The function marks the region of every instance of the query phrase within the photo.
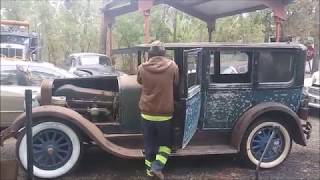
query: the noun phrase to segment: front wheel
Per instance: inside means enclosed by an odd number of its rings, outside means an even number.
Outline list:
[[[254,166],[258,165],[260,159],[270,137],[272,133],[274,126],[278,127],[272,140],[268,150],[267,150],[261,163],[260,167],[266,169],[275,167],[282,163],[287,157],[291,150],[292,143],[292,139],[288,131],[287,127],[280,122],[268,119],[264,119],[257,122],[250,126],[250,127],[245,134],[241,146],[241,152],[245,160],[250,166]]]
[[[33,138],[33,147],[34,169],[34,175],[41,178],[55,178],[63,175],[70,171],[77,163],[79,161],[81,152],[81,144],[80,139],[77,133],[72,128],[65,124],[60,122],[52,121],[42,122],[36,125],[32,128]],[[24,168],[26,169],[27,165],[27,153],[26,136],[24,132],[18,139],[16,149],[17,147],[17,155],[18,159]]]

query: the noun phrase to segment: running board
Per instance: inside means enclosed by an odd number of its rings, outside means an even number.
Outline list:
[[[238,150],[235,148],[229,145],[212,145],[208,146],[188,146],[183,149],[179,149],[172,153],[171,156],[189,156],[204,155],[223,154],[234,154],[238,153]]]

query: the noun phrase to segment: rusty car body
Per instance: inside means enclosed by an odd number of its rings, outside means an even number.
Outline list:
[[[310,135],[311,127],[307,120],[307,104],[302,92],[304,77],[305,54],[306,48],[298,44],[279,43],[259,44],[224,44],[202,43],[172,43],[165,44],[168,55],[178,64],[180,76],[180,83],[175,96],[175,110],[173,124],[173,150],[172,156],[180,156],[214,154],[233,154],[240,153],[244,159],[250,165],[257,165],[273,127],[278,129],[272,141],[271,146],[261,164],[261,168],[272,168],[282,163],[290,153],[292,141],[303,146],[307,145],[306,136]],[[70,171],[79,160],[82,149],[82,144],[93,144],[114,155],[124,158],[143,158],[143,147],[138,104],[140,93],[140,86],[136,81],[136,76],[126,75],[118,76],[90,77],[71,79],[58,79],[43,82],[41,91],[40,106],[33,109],[33,134],[35,165],[34,175],[43,178],[52,178],[61,176]],[[17,156],[22,165],[26,168],[26,145],[24,126],[26,117],[23,113],[10,127],[1,132],[1,142],[10,137],[17,137]],[[140,45],[133,48],[115,50],[114,54],[134,53],[134,64],[140,64],[147,59],[148,45]],[[238,74],[232,73],[228,74],[221,71],[222,67],[239,67],[243,69]],[[53,101],[53,97],[63,96],[60,101]]]

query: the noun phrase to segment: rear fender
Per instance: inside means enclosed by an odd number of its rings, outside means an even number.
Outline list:
[[[32,116],[33,120],[37,122],[41,122],[42,117],[51,117],[60,119],[69,123],[73,125],[78,128],[85,134],[101,148],[106,151],[110,153],[119,157],[126,158],[139,158],[143,157],[142,150],[136,150],[122,147],[115,144],[110,141],[104,137],[104,135],[100,129],[94,124],[76,112],[67,108],[58,106],[46,105],[48,106],[41,106],[33,108],[32,112]],[[26,119],[26,115],[27,114],[23,113],[15,120],[11,126],[1,132],[1,144],[8,138],[16,136],[20,130],[24,127]]]
[[[285,122],[289,125],[290,129],[290,135],[291,133],[293,139],[296,143],[301,145],[306,146],[306,139],[302,128],[301,121],[297,115],[296,113],[286,106],[282,104],[278,103],[269,102],[267,103],[262,103],[255,106],[250,109],[243,114],[235,124],[232,131],[231,140],[231,144],[240,151],[240,147],[243,136],[246,131],[252,123],[260,117],[264,115],[268,116],[269,115],[275,114],[284,117],[284,122]]]

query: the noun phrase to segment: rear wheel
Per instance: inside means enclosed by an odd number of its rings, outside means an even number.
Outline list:
[[[274,125],[275,126],[279,127],[274,136],[268,149],[265,154],[260,167],[263,168],[272,168],[277,166],[285,160],[289,154],[291,150],[292,143],[292,139],[286,126],[283,124],[277,121],[269,119],[264,119],[257,122],[250,126],[250,127],[245,134],[241,146],[241,152],[246,162],[251,166],[255,166],[258,164],[262,154],[272,133]]]
[[[63,175],[70,171],[76,165],[80,158],[81,150],[81,144],[79,136],[74,129],[67,125],[61,122],[54,121],[46,122],[42,122],[32,127],[33,137],[33,147],[34,169],[34,175],[41,178],[55,178]],[[17,142],[17,157],[22,165],[26,170],[27,164],[27,154],[26,137],[25,133],[22,133]]]

